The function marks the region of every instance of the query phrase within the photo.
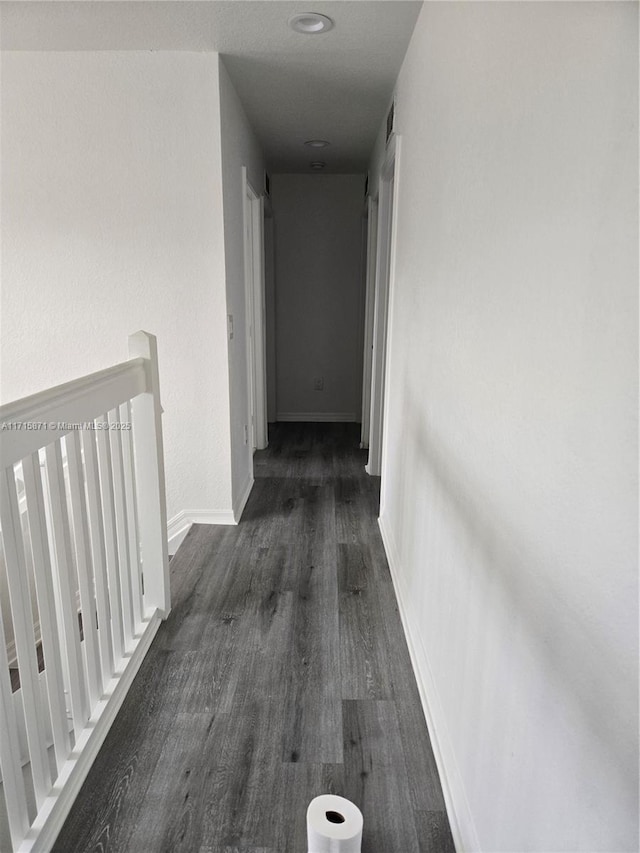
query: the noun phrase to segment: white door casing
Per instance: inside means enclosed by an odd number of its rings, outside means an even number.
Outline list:
[[[397,209],[398,169],[400,142],[399,137],[395,135],[390,138],[380,178],[376,257],[371,390],[371,400],[369,432],[369,455],[366,470],[368,474],[378,476],[382,474],[383,462],[385,409],[385,393],[389,328],[389,313],[393,283],[395,262],[396,222],[393,211]]]
[[[264,271],[264,199],[255,192],[248,181],[246,167],[242,168],[244,230],[245,278],[245,304],[248,412],[248,437],[251,454],[256,449],[264,449],[267,445],[266,378],[265,318]]]
[[[375,294],[376,256],[378,216],[378,197],[373,198],[369,196],[367,200],[367,243],[366,266],[366,283],[364,329],[363,368],[362,401],[361,434],[361,448],[369,448],[371,404],[371,392],[374,312]]]

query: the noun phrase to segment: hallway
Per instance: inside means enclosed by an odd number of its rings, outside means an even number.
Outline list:
[[[376,520],[378,480],[364,474],[365,452],[359,450],[356,424],[289,424],[272,426],[269,449],[255,454],[255,487],[238,527],[194,526],[171,564],[173,613],[163,624],[56,843],[58,853],[185,851],[207,853],[303,853],[306,849],[305,813],[308,802],[319,793],[335,792],[355,801],[364,813],[363,853],[454,853],[440,786]]]

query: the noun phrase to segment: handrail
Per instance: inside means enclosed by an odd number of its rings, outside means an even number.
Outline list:
[[[162,431],[156,341],[154,336],[141,331],[129,337],[130,360],[0,407],[0,531],[2,538],[8,599],[0,609],[0,769],[5,809],[0,809],[0,847],[23,853],[50,850],[159,626],[169,613],[170,605]],[[20,684],[18,692],[12,690],[4,630],[14,637]],[[36,646],[41,644],[45,669],[44,678],[40,673]],[[30,775],[36,803],[31,800],[23,774]],[[2,626],[7,613],[10,625]]]
[[[37,449],[59,438],[72,430],[57,426],[66,423],[82,423],[91,421],[103,413],[148,390],[149,380],[144,358],[139,357],[21,399],[0,406],[0,462],[4,467],[15,463]],[[48,442],[43,439],[42,432],[55,433]]]

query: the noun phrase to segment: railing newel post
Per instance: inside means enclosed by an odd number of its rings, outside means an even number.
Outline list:
[[[137,509],[141,552],[142,570],[144,578],[144,608],[158,609],[164,619],[171,609],[170,598],[166,501],[160,393],[156,336],[140,330],[129,337],[130,358],[141,357],[145,359],[146,391],[131,400],[134,463],[136,475],[138,504]]]

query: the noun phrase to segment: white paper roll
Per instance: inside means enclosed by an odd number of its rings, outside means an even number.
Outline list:
[[[363,823],[363,816],[357,806],[350,801],[340,796],[326,794],[314,798],[309,805],[307,812],[308,853],[361,853],[361,847]]]

